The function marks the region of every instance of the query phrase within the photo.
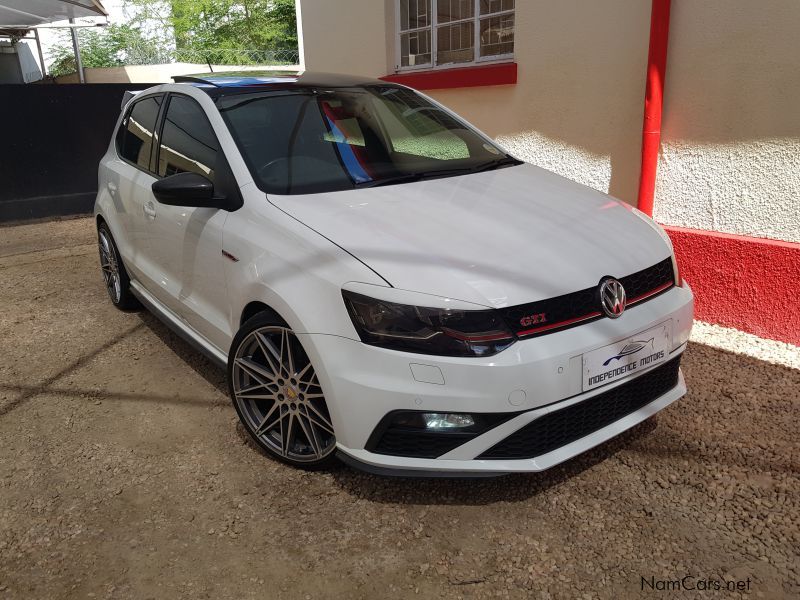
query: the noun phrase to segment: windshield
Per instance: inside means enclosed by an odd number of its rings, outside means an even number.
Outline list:
[[[450,176],[519,164],[477,131],[415,92],[404,88],[377,85],[346,89],[261,92],[223,96],[218,102],[218,106],[259,187],[268,193],[285,194],[305,194],[376,186],[435,177]]]

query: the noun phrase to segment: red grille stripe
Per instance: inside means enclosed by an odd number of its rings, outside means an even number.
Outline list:
[[[550,324],[517,332],[517,336],[521,337],[554,329],[564,327],[582,321],[601,316],[601,312],[593,312],[582,316]],[[674,282],[667,282],[644,294],[642,294],[628,301],[626,306],[631,306],[663,291],[673,286]]]
[[[566,320],[535,328],[524,330],[517,333],[517,336],[521,337],[535,333],[541,332],[556,328],[562,327],[581,321],[590,319],[595,317],[600,316],[601,312],[593,312],[579,317]]]
[[[646,299],[667,289],[673,286],[675,282],[667,282],[650,291],[640,295],[627,301],[628,306],[632,305]]]

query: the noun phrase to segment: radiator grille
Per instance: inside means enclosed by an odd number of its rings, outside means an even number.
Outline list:
[[[599,319],[604,318],[600,305],[598,285],[586,289],[541,301],[500,309],[505,321],[519,337],[526,338],[551,333]],[[671,288],[674,284],[674,272],[671,258],[667,258],[653,266],[627,276],[619,278],[625,289],[629,306],[648,299]],[[526,322],[524,318],[543,314],[547,316],[545,321]]]

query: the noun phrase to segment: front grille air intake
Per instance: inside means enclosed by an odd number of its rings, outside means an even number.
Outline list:
[[[663,365],[614,388],[583,401],[545,415],[523,427],[480,455],[479,459],[531,459],[557,449],[605,427],[643,407],[666,393],[677,385],[679,376],[680,355]]]

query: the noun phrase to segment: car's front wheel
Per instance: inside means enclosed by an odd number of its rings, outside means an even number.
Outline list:
[[[228,367],[229,385],[233,402],[241,421],[253,439],[270,454],[292,465],[307,468],[327,466],[333,459],[336,445],[334,430],[323,392],[313,366],[302,345],[293,331],[276,317],[265,312],[248,320],[234,338]]]

